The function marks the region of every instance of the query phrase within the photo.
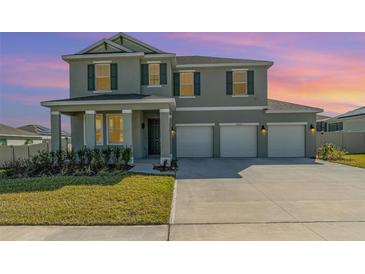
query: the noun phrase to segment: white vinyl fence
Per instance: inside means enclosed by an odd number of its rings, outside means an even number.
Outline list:
[[[43,143],[37,144],[28,145],[14,146],[0,146],[0,166],[4,164],[5,162],[14,160],[19,159],[29,159],[40,151],[50,151],[51,145],[49,141],[44,141]],[[62,149],[65,150],[69,145],[67,141],[63,139],[62,142]]]
[[[352,153],[365,153],[365,131],[357,132],[351,132],[342,131],[338,132],[318,132],[316,141],[317,149],[323,144],[327,143],[331,143],[341,148],[347,152]]]

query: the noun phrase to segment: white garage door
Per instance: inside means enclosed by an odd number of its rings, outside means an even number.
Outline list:
[[[257,157],[257,125],[221,125],[220,130],[220,152],[221,157]]]
[[[268,157],[304,157],[305,153],[305,125],[268,125]]]
[[[213,126],[200,126],[177,126],[177,157],[213,157]]]

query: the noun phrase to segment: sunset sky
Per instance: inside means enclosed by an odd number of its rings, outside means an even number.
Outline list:
[[[162,50],[180,55],[201,55],[269,60],[275,62],[269,71],[269,98],[276,99],[323,108],[326,114],[333,116],[365,105],[365,33],[127,33]],[[16,126],[28,124],[38,124],[49,126],[49,110],[40,106],[39,101],[68,98],[68,65],[61,59],[61,55],[75,53],[102,38],[108,38],[115,33],[0,33],[0,123]],[[69,121],[64,119],[64,128],[69,131]]]

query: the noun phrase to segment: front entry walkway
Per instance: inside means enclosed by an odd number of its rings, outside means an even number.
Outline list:
[[[342,165],[305,159],[180,159],[177,175],[177,187],[174,216],[170,230],[170,240],[365,240],[365,169],[356,168]]]

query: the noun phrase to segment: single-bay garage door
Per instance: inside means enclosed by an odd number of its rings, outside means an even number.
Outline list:
[[[213,124],[185,124],[183,125],[177,125],[177,157],[213,157]]]
[[[269,125],[268,123],[268,157],[305,157],[305,126],[300,124],[283,124]]]
[[[257,125],[247,125],[241,124],[234,125],[226,124],[228,125],[220,124],[220,157],[257,157]]]

